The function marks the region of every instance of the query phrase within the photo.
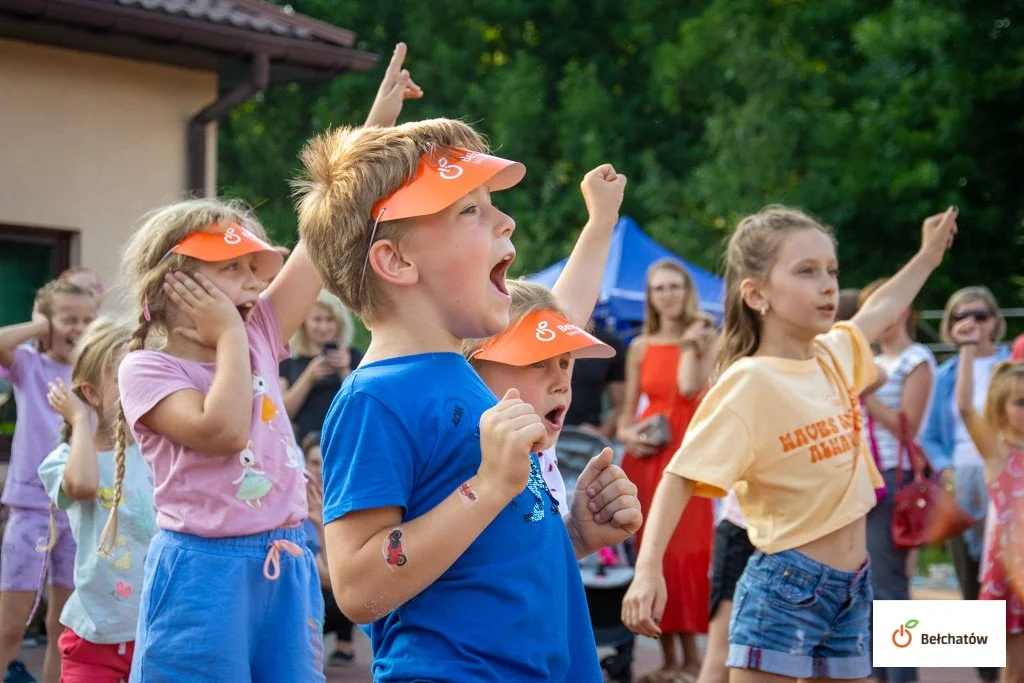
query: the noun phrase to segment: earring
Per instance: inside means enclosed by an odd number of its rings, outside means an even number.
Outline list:
[[[762,305],[760,309],[760,313],[761,317],[765,317],[767,312],[767,306],[763,305]]]

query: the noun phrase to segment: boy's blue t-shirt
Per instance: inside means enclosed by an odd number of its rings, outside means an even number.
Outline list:
[[[374,651],[374,681],[567,681],[583,683],[602,680],[586,599],[573,549],[555,502],[544,485],[535,455],[528,487],[507,506],[443,575],[425,590],[387,616],[365,627]],[[430,511],[476,473],[481,461],[479,422],[481,415],[498,401],[461,354],[443,353],[401,357],[361,366],[348,377],[329,410],[322,431],[325,524],[356,510],[395,506],[403,508],[403,520],[415,519]]]

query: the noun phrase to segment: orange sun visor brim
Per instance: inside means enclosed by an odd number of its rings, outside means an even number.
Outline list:
[[[267,243],[237,223],[224,225],[215,224],[204,230],[193,233],[182,240],[169,251],[207,262],[218,262],[230,260],[248,254],[258,254],[255,264],[256,275],[265,281],[273,278],[282,268],[284,259],[282,255]]]
[[[422,158],[412,179],[397,190],[375,204],[371,219],[383,221],[430,215],[443,210],[474,190],[486,185],[491,192],[508,189],[521,181],[526,172],[524,164],[487,154],[456,149],[445,155],[432,158],[426,155]]]
[[[531,313],[502,333],[490,339],[472,354],[473,358],[517,366],[525,366],[569,353],[576,358],[612,358],[615,354],[615,349],[551,310],[542,310]]]

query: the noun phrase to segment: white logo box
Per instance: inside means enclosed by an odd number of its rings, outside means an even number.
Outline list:
[[[906,601],[874,600],[873,605],[873,666],[878,667],[1004,667],[1006,660],[1006,601],[981,600],[975,601],[953,600],[910,600]]]

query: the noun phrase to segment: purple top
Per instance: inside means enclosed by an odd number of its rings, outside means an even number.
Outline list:
[[[61,378],[69,385],[71,381],[71,366],[57,362],[29,345],[21,345],[15,348],[11,367],[0,366],[0,376],[12,384],[17,408],[17,420],[14,432],[10,465],[1,502],[14,507],[49,511],[50,501],[38,475],[38,468],[47,455],[59,444],[62,419],[47,403],[48,383]]]

